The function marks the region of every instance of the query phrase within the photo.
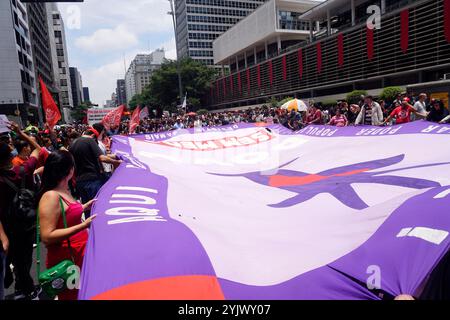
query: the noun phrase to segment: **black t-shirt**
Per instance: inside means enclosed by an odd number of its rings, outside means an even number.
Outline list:
[[[74,156],[76,169],[76,181],[79,182],[79,181],[96,180],[101,178],[102,168],[99,160],[99,156],[102,155],[102,152],[97,144],[93,138],[85,137],[81,137],[73,141],[69,149],[73,156]]]

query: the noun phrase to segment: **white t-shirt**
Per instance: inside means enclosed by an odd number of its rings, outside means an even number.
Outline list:
[[[418,101],[414,104],[413,108],[418,112],[422,114],[426,114],[426,106],[424,102]],[[421,117],[417,117],[415,114],[411,113],[411,120],[413,121],[419,118]]]
[[[106,163],[102,163],[104,171],[104,172],[108,173],[113,171],[113,165],[111,164]],[[104,145],[102,141],[98,140],[98,145],[104,156],[105,155],[107,154],[106,146]]]

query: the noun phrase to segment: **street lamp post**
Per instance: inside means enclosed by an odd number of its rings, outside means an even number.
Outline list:
[[[181,76],[180,65],[179,57],[178,52],[178,43],[176,39],[176,20],[174,8],[174,4],[173,0],[168,0],[170,3],[171,11],[167,13],[172,16],[174,31],[175,40],[176,48],[177,69],[178,81],[179,91],[180,101],[180,105],[184,104],[183,103],[183,92]]]

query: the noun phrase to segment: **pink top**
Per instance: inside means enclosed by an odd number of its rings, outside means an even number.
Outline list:
[[[339,116],[335,115],[334,118],[333,116],[330,122],[330,125],[333,125],[339,127],[343,127],[347,125],[347,118],[343,115],[342,114]]]
[[[47,258],[47,263],[48,267],[55,265],[65,259],[70,259],[71,255],[68,245],[68,241],[65,240],[58,243],[47,246],[48,251]],[[88,230],[83,230],[70,237],[70,241],[73,252],[75,263],[80,266],[81,266],[84,254],[84,250],[88,239]],[[77,202],[71,203],[62,197],[67,206],[65,212],[67,224],[67,227],[71,227],[80,224],[83,212],[83,208],[81,204]],[[64,229],[62,213],[58,220],[57,229]]]

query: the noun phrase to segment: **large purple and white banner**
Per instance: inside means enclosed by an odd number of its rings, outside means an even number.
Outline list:
[[[419,296],[431,273],[450,247],[450,126],[421,121],[395,127],[345,127],[311,126],[294,133],[278,125],[266,126],[247,124],[199,130],[184,130],[146,135],[113,138],[114,152],[126,160],[101,191],[93,210],[98,216],[92,226],[81,279],[80,299],[382,299],[404,294]]]

